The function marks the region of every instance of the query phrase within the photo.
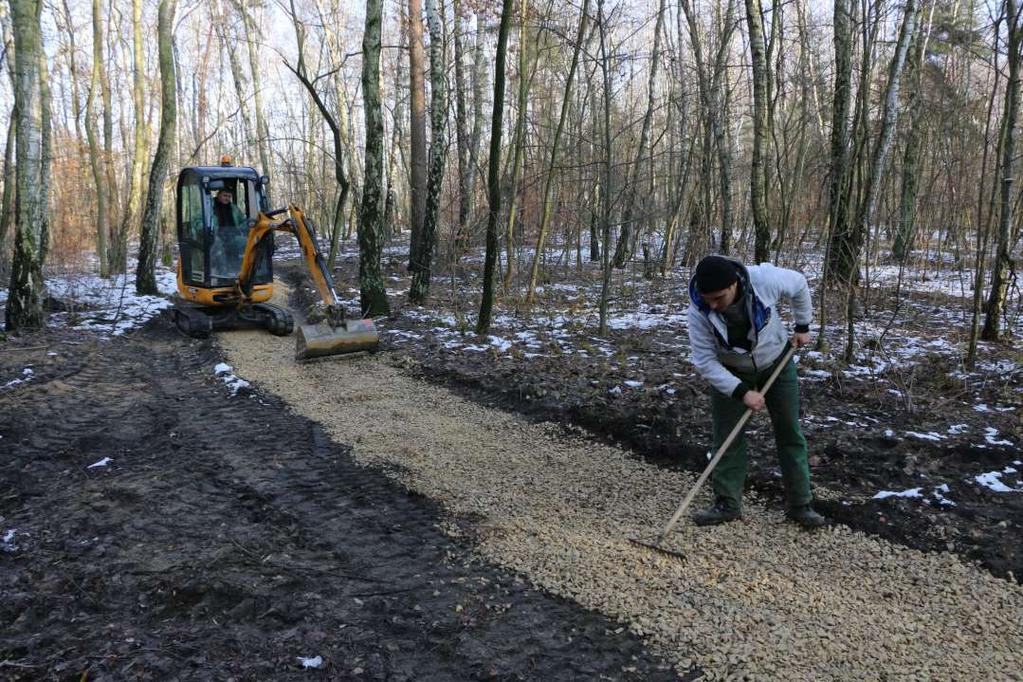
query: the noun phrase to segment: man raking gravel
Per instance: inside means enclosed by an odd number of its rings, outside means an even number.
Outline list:
[[[773,426],[786,497],[786,518],[806,528],[821,527],[828,521],[813,510],[806,442],[799,423],[799,388],[795,364],[788,351],[809,344],[812,309],[809,287],[802,273],[768,264],[746,267],[736,260],[712,254],[699,261],[689,287],[691,303],[687,313],[691,347],[691,360],[700,375],[710,383],[714,448],[720,448],[748,409],[754,412],[767,408]],[[747,466],[747,444],[742,429],[723,453],[711,477],[715,500],[710,507],[692,515],[695,524],[703,526],[733,521],[742,518],[742,498]],[[790,303],[795,323],[795,332],[790,338],[776,308],[782,299]],[[784,363],[771,387],[764,394],[759,390],[780,363]]]

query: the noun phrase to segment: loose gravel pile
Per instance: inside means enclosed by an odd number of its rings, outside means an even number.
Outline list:
[[[283,398],[296,411],[323,424],[335,440],[354,445],[354,455],[363,464],[385,468],[406,487],[439,500],[459,519],[470,519],[482,556],[527,575],[537,586],[619,619],[684,671],[698,665],[715,678],[743,677],[792,679],[914,677],[930,679],[1007,679],[1023,675],[1023,589],[945,554],[925,554],[839,527],[808,534],[784,522],[780,511],[748,499],[745,521],[706,530],[685,523],[666,543],[687,557],[683,561],[633,546],[629,536],[653,537],[694,481],[694,475],[651,467],[624,451],[565,433],[558,425],[538,424],[463,400],[446,390],[412,378],[387,363],[387,356],[347,356],[299,366],[293,359],[293,340],[258,332],[232,332],[219,338],[238,375]]]

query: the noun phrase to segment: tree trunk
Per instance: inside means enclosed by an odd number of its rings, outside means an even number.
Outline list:
[[[112,51],[107,44],[107,56],[101,57],[99,72],[99,80],[103,111],[103,153],[102,157],[103,173],[106,186],[108,221],[110,233],[108,243],[110,250],[108,257],[108,265],[111,274],[122,274],[126,272],[127,264],[127,248],[126,239],[119,228],[121,207],[114,168],[113,149],[113,110],[107,62],[113,60]],[[98,19],[96,38],[105,41],[109,38],[109,31],[106,39],[102,30],[102,19]],[[108,11],[112,5],[107,4]]]
[[[291,16],[295,30],[297,47],[297,64],[293,67],[287,62],[283,63],[297,77],[310,96],[320,114],[328,125],[332,136],[334,163],[334,175],[339,191],[334,215],[336,220],[331,233],[331,253],[336,254],[336,241],[342,231],[345,204],[351,186],[345,169],[346,158],[342,132],[337,119],[325,102],[315,86],[316,76],[311,81],[307,71],[305,61],[305,31],[295,9],[294,0],[292,0],[290,7]],[[375,260],[379,267],[379,250]],[[328,259],[328,268],[332,267],[332,263]],[[377,251],[380,245],[376,242]],[[311,144],[312,137],[310,134],[309,139]],[[345,113],[339,112],[340,117]]]
[[[44,100],[46,93],[41,72],[42,38],[40,26],[41,0],[11,0],[15,53],[16,160],[16,194],[15,241],[5,320],[6,330],[37,329],[43,326],[42,294],[43,290],[42,262],[46,251],[46,201],[49,178],[45,176],[48,134],[44,131],[50,124],[44,117],[49,105]]]
[[[1004,311],[1010,274],[1014,264],[1010,252],[1014,222],[1014,200],[1013,189],[1015,165],[1014,159],[1020,106],[1021,75],[1020,71],[1023,43],[1023,26],[1019,25],[1022,6],[1015,0],[1005,0],[1005,11],[1007,30],[1007,45],[1008,79],[1005,92],[1003,123],[1004,140],[999,175],[1001,182],[1000,211],[995,258],[992,265],[991,286],[986,306],[986,314],[980,337],[987,341],[998,341],[1001,334],[1001,319]]]
[[[383,142],[384,130],[380,96],[380,53],[382,0],[368,0],[366,4],[366,21],[363,42],[363,68],[362,73],[366,134],[365,168],[358,234],[360,250],[360,299],[363,316],[385,315],[389,313],[389,303],[380,270],[380,263],[383,207]]]
[[[97,128],[97,100],[101,97],[100,88],[100,73],[102,69],[102,20],[100,14],[100,0],[92,0],[93,50],[90,85],[86,108],[86,130],[89,149],[90,165],[95,186],[97,211],[96,218],[97,252],[101,277],[109,277],[111,270],[109,259],[109,245],[108,240],[110,232],[109,210],[107,202],[107,186],[100,147],[99,132]]]
[[[396,100],[392,115],[392,132],[386,179],[386,190],[383,228],[386,235],[391,236],[400,233],[400,228],[395,217],[396,202],[397,168],[399,156],[403,156],[402,150],[403,140],[403,121],[404,115],[403,106],[404,102],[403,98],[396,96]],[[397,60],[394,72],[394,92],[398,94],[403,78],[401,60]],[[402,43],[407,44],[407,31],[403,29],[402,34]]]
[[[654,39],[650,70],[648,77],[647,108],[642,122],[640,136],[632,168],[631,179],[628,183],[622,218],[622,227],[618,240],[614,256],[614,267],[622,268],[632,255],[632,243],[633,223],[637,188],[639,184],[640,170],[649,140],[650,129],[656,101],[655,92],[660,55],[661,34],[666,6],[666,0],[660,0],[654,30]]]
[[[767,213],[765,173],[765,149],[767,138],[768,74],[765,39],[763,27],[763,13],[760,0],[745,0],[747,22],[751,51],[753,102],[753,140],[751,170],[751,206],[754,230],[754,258],[757,263],[768,262],[771,236]]]
[[[176,94],[176,82],[172,31],[176,0],[160,0],[158,11],[158,45],[161,91],[161,119],[159,136],[150,172],[148,189],[142,218],[140,244],[135,286],[137,293],[153,295],[159,293],[155,278],[155,265],[159,243],[164,182],[169,168],[176,134],[177,107]]]
[[[571,99],[571,91],[585,34],[588,17],[589,0],[584,0],[569,72],[566,81],[558,123],[552,140],[541,208],[541,220],[530,276],[526,299],[527,304],[533,304],[539,271],[552,214],[552,195],[556,169],[557,155]]]
[[[142,27],[142,0],[132,0],[133,66],[133,78],[132,97],[135,120],[133,149],[130,174],[130,184],[128,201],[120,230],[120,238],[125,246],[134,227],[139,219],[142,200],[142,185],[144,177],[144,160],[148,151],[148,125],[145,119],[145,69]]]
[[[484,88],[487,70],[484,46],[485,32],[483,27],[485,14],[481,11],[477,11],[477,28],[474,45],[473,85],[472,90],[473,100],[472,124],[469,138],[468,163],[465,170],[466,177],[463,181],[467,188],[469,223],[475,211],[476,186],[481,175],[480,162],[480,149],[484,119]],[[471,235],[468,229],[466,233],[459,235],[456,246],[459,252],[467,249]]]
[[[252,17],[241,0],[235,0],[235,6],[245,25],[247,34],[245,38],[249,67],[253,85],[253,105],[256,129],[255,134],[261,166],[261,172],[270,173],[269,142],[269,132],[265,119],[257,49],[254,37],[260,33],[260,22]]]
[[[853,268],[847,280],[847,338],[845,354],[846,362],[852,362],[854,347],[854,326],[852,321],[858,278],[858,264],[866,236],[869,232],[898,117],[899,91],[907,54],[914,35],[917,9],[916,0],[906,0],[903,21],[895,51],[890,64],[880,131],[871,156],[871,161],[864,183],[863,197],[859,207],[855,228],[848,243],[847,255]]]
[[[453,34],[455,69],[455,107],[457,159],[458,213],[456,231],[457,239],[461,239],[466,231],[470,207],[470,199],[469,176],[467,172],[469,161],[469,147],[468,116],[465,89],[464,56],[462,33],[465,27],[464,0],[454,0],[455,28]]]
[[[0,200],[0,274],[7,274],[6,242],[7,236],[14,218],[15,203],[14,198],[15,182],[14,169],[14,155],[17,125],[16,117],[17,111],[12,108],[6,139],[3,166],[3,185],[2,200]]]
[[[904,263],[912,250],[915,234],[915,223],[918,188],[919,156],[923,140],[922,122],[923,106],[922,86],[923,78],[923,54],[925,47],[925,33],[918,30],[915,44],[906,67],[912,78],[912,82],[908,97],[907,111],[909,118],[909,122],[902,164],[902,178],[899,201],[899,221],[891,253],[898,262]]]
[[[221,47],[228,56],[228,61],[242,122],[242,133],[245,140],[245,147],[240,155],[247,159],[255,144],[255,137],[248,107],[247,84],[244,70],[241,65],[237,48],[237,39],[225,7],[219,3],[211,3],[210,10]]]
[[[852,90],[852,5],[854,0],[834,0],[833,15],[835,58],[834,93],[832,112],[831,151],[831,164],[829,190],[829,225],[830,235],[822,282],[827,286],[841,280],[848,268],[838,266],[846,258],[839,253],[841,243],[849,232],[849,179],[851,172],[850,141],[850,114]]]
[[[409,296],[410,303],[421,304],[425,303],[429,291],[432,262],[446,154],[446,139],[447,99],[443,36],[441,23],[434,0],[426,0],[426,8],[430,37],[431,121],[430,165],[427,192],[426,212],[417,252],[420,259],[414,264]]]
[[[727,88],[726,73],[731,38],[735,24],[733,20],[735,0],[728,0],[721,26],[721,33],[713,63],[708,65],[703,48],[702,34],[691,0],[680,0],[688,29],[695,62],[704,124],[701,160],[701,176],[699,185],[702,191],[702,200],[693,229],[690,235],[687,262],[694,261],[698,251],[702,251],[711,240],[713,211],[712,200],[713,151],[718,156],[718,178],[721,189],[722,216],[719,249],[721,253],[729,253],[733,222],[731,198],[732,193],[731,156],[726,126],[722,119],[724,114],[722,88]]]
[[[600,47],[600,65],[603,82],[603,131],[604,153],[604,174],[602,194],[601,224],[602,238],[604,247],[602,258],[602,284],[598,310],[599,317],[598,326],[598,335],[602,337],[607,334],[607,317],[612,267],[610,243],[611,229],[611,203],[613,199],[612,185],[613,179],[613,144],[611,130],[611,96],[610,61],[607,51],[606,18],[604,11],[604,0],[598,0],[598,16]]]
[[[505,88],[507,44],[513,10],[513,0],[503,0],[495,60],[493,108],[491,128],[490,153],[488,172],[488,187],[489,209],[486,232],[486,250],[481,304],[475,333],[482,335],[489,331],[493,308],[498,240],[497,230],[500,213],[501,194],[500,187],[500,160]]]
[[[508,216],[505,240],[506,254],[506,266],[503,287],[505,291],[509,290],[515,275],[516,267],[514,231],[517,214],[519,185],[525,141],[526,110],[528,103],[528,94],[531,77],[529,73],[529,52],[526,22],[527,0],[521,0],[519,11],[520,24],[519,37],[519,55],[517,117],[513,147],[513,158],[510,183]]]
[[[423,45],[422,7],[421,0],[409,0],[409,61],[410,97],[410,145],[411,167],[410,190],[411,205],[410,216],[410,239],[409,270],[414,272],[419,256],[418,252],[420,237],[425,220],[428,177],[428,163],[426,135],[426,113],[424,76],[425,64],[425,55]]]

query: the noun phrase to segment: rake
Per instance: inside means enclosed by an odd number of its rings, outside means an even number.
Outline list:
[[[671,556],[684,559],[685,555],[666,548],[662,546],[663,541],[675,527],[717,465],[724,454],[747,423],[752,414],[752,409],[747,409],[718,449],[692,488],[687,494],[655,540],[651,542],[635,537],[628,538],[631,543]],[[796,350],[794,346],[790,346],[783,358],[777,365],[761,390],[764,395],[768,392],[783,368],[787,365]]]

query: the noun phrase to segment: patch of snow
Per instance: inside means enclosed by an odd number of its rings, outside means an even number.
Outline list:
[[[944,496],[945,493],[949,493],[950,489],[947,484],[943,484],[936,487],[932,492],[933,497],[937,500],[940,505],[945,506],[956,506],[956,503]]]
[[[974,481],[995,492],[1003,493],[1008,492],[1016,492],[1017,490],[1006,485],[1001,481],[1001,477],[1005,471],[994,471],[981,474],[974,477]]]
[[[89,469],[96,468],[102,468],[108,466],[113,460],[109,457],[105,457],[92,464],[85,467]]]
[[[244,388],[248,388],[251,384],[235,375],[231,366],[225,363],[219,363],[214,368],[214,375],[222,379],[231,392],[232,397],[237,395],[238,391]]]
[[[936,441],[940,441],[946,439],[943,435],[933,432],[922,433],[913,431],[907,431],[906,434],[913,437],[923,440]]]
[[[12,380],[0,387],[0,390],[11,388],[21,384],[31,381],[34,376],[34,372],[29,366],[23,369],[21,377]]]
[[[998,430],[992,427],[985,427],[985,441],[991,445],[1005,445],[1012,446],[1012,441],[996,438],[999,432]]]
[[[802,370],[803,375],[807,377],[822,378],[824,379],[829,378],[833,375],[830,372],[823,370],[806,368],[806,369]]]
[[[323,658],[318,655],[314,657],[304,657],[300,656],[296,658],[301,664],[304,669],[317,669],[321,667],[323,663]]]
[[[683,324],[685,319],[684,315],[675,314],[675,315],[643,313],[632,313],[620,316],[610,317],[607,321],[608,328],[618,330],[644,330],[676,324]]]
[[[490,335],[489,338],[490,344],[494,347],[503,352],[511,348],[512,342],[504,339],[498,336]]]
[[[982,413],[991,411],[989,407],[985,403],[981,403],[973,406],[974,410]]]
[[[8,529],[5,533],[2,539],[0,539],[0,550],[11,553],[16,551],[18,549],[15,542],[16,534],[16,529]]]
[[[620,386],[616,386],[608,390],[608,393],[617,395],[622,394],[622,390]]]
[[[969,428],[969,424],[955,424],[950,426],[947,432],[952,435],[958,435],[966,432]]]
[[[880,491],[873,496],[873,499],[884,499],[890,497],[915,498],[919,498],[923,497],[921,487],[919,487],[901,491]]]
[[[643,386],[644,382],[640,381],[630,380],[626,380],[624,383],[627,387],[632,388],[639,388]]]

